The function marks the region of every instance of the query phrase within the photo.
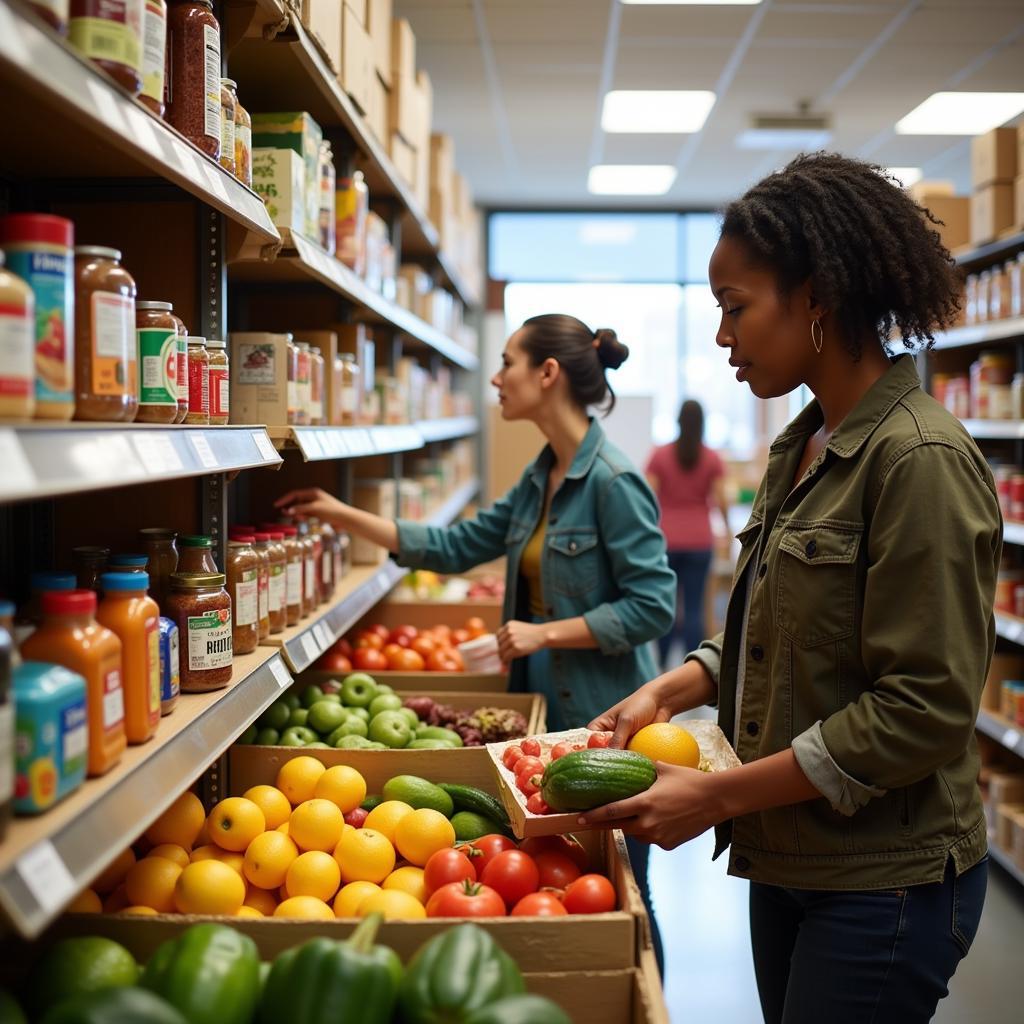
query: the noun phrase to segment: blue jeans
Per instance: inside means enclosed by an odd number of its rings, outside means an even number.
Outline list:
[[[712,550],[671,551],[667,554],[669,566],[677,575],[677,611],[676,622],[672,630],[658,640],[662,670],[666,668],[666,661],[671,645],[677,636],[681,637],[684,647],[684,654],[697,649],[699,645],[706,637],[704,614],[704,598],[707,579],[712,559]],[[681,630],[679,612],[680,606],[682,610]]]
[[[986,891],[988,870],[987,857],[956,878],[951,859],[943,882],[891,890],[869,891],[832,891],[798,890],[757,883],[750,885],[750,917],[754,966],[765,1024],[925,1024],[930,1021],[960,960],[967,954],[979,926]]]

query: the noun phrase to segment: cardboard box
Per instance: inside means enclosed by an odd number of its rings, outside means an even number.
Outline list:
[[[344,0],[344,6],[350,10],[362,26],[367,28],[368,22],[368,0]]]
[[[369,90],[369,106],[366,112],[366,123],[372,134],[383,147],[388,148],[389,142],[388,124],[390,97],[388,89],[377,75],[373,73],[370,77]]]
[[[415,185],[417,165],[417,155],[415,150],[408,144],[399,132],[391,132],[388,150],[396,171],[405,183],[412,189]]]
[[[303,159],[292,150],[260,147],[253,149],[252,156],[253,189],[264,199],[270,217],[276,227],[289,230],[311,238],[307,232],[306,173]]]
[[[943,243],[947,249],[953,250],[969,243],[970,235],[971,202],[969,197],[940,194],[927,194],[916,200],[923,206],[928,209],[937,220],[943,222],[939,225],[928,225],[938,230]]]
[[[366,26],[370,35],[374,69],[381,83],[389,87],[392,82],[392,26],[393,0],[368,0],[368,22]]]
[[[997,651],[993,655],[983,691],[981,704],[983,708],[1000,713],[1001,689],[1002,681],[1008,679],[1019,679],[1024,678],[1024,657]]]
[[[995,815],[996,823],[994,840],[997,845],[1007,852],[1013,851],[1013,815],[1019,812],[1024,812],[1024,803],[1005,803],[997,806]]]
[[[392,135],[399,134],[405,143],[411,147],[414,145],[418,130],[420,102],[415,79],[401,76],[396,73],[393,77],[389,100],[389,130]],[[409,180],[416,174],[414,170]]]
[[[252,113],[252,139],[254,150],[259,147],[291,149],[303,159],[305,167],[305,236],[314,240],[319,237],[319,152],[323,137],[322,129],[309,113],[305,112]]]
[[[972,139],[971,154],[972,183],[975,190],[994,184],[1012,182],[1018,172],[1018,130],[1014,127],[1001,127]]]
[[[391,686],[398,693],[420,693],[427,686],[443,688],[445,692],[472,693],[503,693],[508,691],[508,678],[507,674],[458,672],[404,673],[385,670],[372,672],[374,677]],[[323,678],[333,678],[332,674],[324,673]],[[315,677],[311,681],[318,681]]]
[[[432,133],[430,137],[430,172],[431,192],[439,191],[445,194],[448,203],[452,203],[453,195],[453,179],[456,172],[454,141],[450,135],[443,133]]]
[[[1024,229],[1024,173],[1016,177],[1014,186],[1015,194],[1014,204],[1015,210],[1015,226]]]
[[[995,240],[1003,230],[1011,229],[1015,223],[1015,200],[1013,183],[1000,183],[986,186],[972,194],[970,201],[970,241],[972,245],[981,245]]]
[[[392,21],[391,34],[391,80],[390,84],[393,88],[398,80],[404,80],[411,83],[415,80],[416,62],[416,40],[410,23],[405,18],[397,18]]]
[[[391,628],[407,624],[420,629],[427,629],[440,624],[448,625],[454,628],[461,626],[471,617],[479,617],[488,631],[495,633],[501,624],[502,601],[498,600],[470,600],[454,602],[432,601],[405,601],[387,600],[377,605],[355,628],[363,628],[371,624],[379,623]]]
[[[233,423],[285,426],[288,422],[288,335],[262,332],[234,332],[229,335],[231,371],[230,378],[230,415]]]
[[[346,5],[343,14],[343,23],[341,33],[341,70],[338,81],[362,113],[366,114],[370,105],[370,84],[373,76],[372,51],[369,35],[351,8]]]
[[[342,39],[342,7],[338,0],[303,0],[302,22],[324,56],[331,70],[336,74],[341,71],[342,61],[341,43]]]
[[[393,479],[357,479],[354,486],[353,503],[356,507],[390,520],[397,518],[397,488]],[[357,565],[378,565],[387,560],[387,550],[353,533],[352,540],[352,553],[353,563]]]

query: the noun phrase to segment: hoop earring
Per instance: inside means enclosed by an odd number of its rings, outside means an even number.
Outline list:
[[[817,354],[821,354],[823,343],[823,329],[820,323],[820,320],[816,319],[812,323],[810,328],[812,343]],[[817,334],[814,332],[817,327]]]

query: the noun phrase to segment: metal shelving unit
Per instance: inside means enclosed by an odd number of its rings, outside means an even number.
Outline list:
[[[972,437],[983,440],[1024,440],[1024,421],[1014,420],[982,419],[966,419],[962,421],[965,427]]]
[[[1015,317],[951,329],[936,335],[934,349],[943,350],[1005,341],[1024,337],[1024,317]]]
[[[998,742],[1009,751],[1024,758],[1024,730],[1008,720],[995,713],[981,709],[978,716],[977,725],[978,730]]]
[[[991,857],[997,864],[1011,875],[1019,884],[1024,885],[1024,871],[1016,863],[1010,855],[994,843],[990,843],[988,847],[988,851]]]

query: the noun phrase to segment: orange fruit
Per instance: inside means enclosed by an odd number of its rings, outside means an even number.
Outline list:
[[[125,890],[129,905],[142,905],[162,913],[174,912],[175,906],[174,894],[176,884],[183,869],[176,863],[161,857],[147,857],[137,862],[128,872],[125,879]]]
[[[249,800],[257,805],[263,811],[265,820],[265,828],[269,831],[288,821],[292,809],[287,797],[277,788],[267,785],[259,785],[252,787],[243,794],[243,798]]]
[[[249,888],[242,906],[248,906],[259,911],[265,916],[271,916],[279,901],[274,893],[254,887]]]
[[[414,866],[403,866],[395,869],[382,883],[382,889],[400,891],[407,893],[425,905],[428,896],[424,879],[424,869]]]
[[[158,912],[150,907],[142,905],[137,905],[124,908],[121,913],[141,916],[155,916]]]
[[[371,810],[364,822],[363,828],[374,830],[383,834],[390,842],[394,843],[395,831],[400,821],[407,815],[413,812],[413,808],[405,802],[394,800],[389,800],[381,803]]]
[[[101,913],[103,909],[102,903],[98,894],[92,889],[87,889],[79,893],[69,906],[66,908],[68,913]]]
[[[336,804],[329,800],[316,798],[302,802],[293,812],[289,820],[289,836],[300,849],[332,852],[339,840],[345,823],[343,813]]]
[[[103,913],[117,913],[123,910],[130,905],[130,901],[127,896],[125,886],[123,883],[105,898],[103,905]]]
[[[330,854],[322,851],[309,851],[299,855],[287,869],[285,887],[289,897],[304,896],[311,896],[323,901],[331,900],[340,886],[341,874],[338,864]]]
[[[235,852],[244,852],[253,839],[265,831],[266,823],[262,810],[253,802],[243,798],[234,797],[222,800],[214,807],[209,816],[209,828],[212,841],[223,849]]]
[[[358,808],[366,796],[367,789],[365,779],[356,769],[344,765],[336,765],[327,769],[318,779],[314,791],[314,797],[329,800],[336,804],[344,814]]]
[[[130,847],[124,850],[94,879],[91,887],[101,895],[110,895],[118,886],[122,884],[128,871],[136,862],[136,856]]]
[[[313,798],[317,781],[326,771],[324,764],[317,759],[307,755],[300,755],[285,762],[277,774],[276,787],[283,792],[293,806]]]
[[[395,863],[395,849],[384,833],[365,827],[343,832],[334,852],[334,858],[339,866],[342,882],[367,881],[379,884],[393,871]]]
[[[298,850],[294,842],[287,836],[275,831],[270,831],[257,836],[250,844],[245,854],[243,869],[243,875],[253,885],[265,890],[275,889],[284,883],[288,868],[298,855]]]
[[[652,760],[683,767],[698,768],[700,760],[700,751],[696,740],[688,731],[671,723],[656,723],[644,727],[634,734],[626,746],[628,750],[643,754]]]
[[[335,920],[335,916],[330,907],[323,901],[310,896],[296,896],[283,901],[274,911],[273,916],[278,917],[310,919]]]
[[[290,831],[290,826],[289,821],[285,821],[285,822],[278,826],[276,830],[277,831],[287,836],[289,835]]]
[[[213,844],[195,849],[190,859],[193,863],[206,860],[216,860],[227,865],[239,875],[243,875],[244,857],[242,853],[227,851]]]
[[[358,916],[359,906],[368,896],[381,891],[381,887],[373,883],[365,881],[354,881],[341,888],[336,897],[333,904],[335,916],[339,918],[349,918]]]
[[[196,795],[190,791],[186,791],[145,831],[144,836],[152,845],[173,844],[190,850],[194,844],[206,817],[202,803]]]
[[[217,860],[211,859],[192,863],[180,873],[174,892],[175,904],[179,912],[186,914],[221,915],[235,915],[243,903],[246,895],[246,888],[241,876],[225,864]]]
[[[159,844],[146,853],[146,857],[160,856],[179,864],[183,869],[190,861],[190,854],[183,847],[173,844]]]
[[[426,919],[426,911],[424,905],[407,892],[383,889],[378,893],[368,895],[359,905],[358,916],[364,917],[372,913],[381,913],[386,921]]]
[[[420,808],[402,818],[396,827],[394,843],[401,855],[413,865],[423,867],[432,854],[439,850],[454,847],[456,839],[455,830],[450,821],[438,811],[428,808]]]
[[[211,841],[208,824],[208,819],[205,818],[198,834],[193,842],[192,847],[195,848],[201,846],[210,844]]]
[[[262,912],[254,907],[244,904],[243,904],[235,914],[236,917],[251,918],[259,919],[265,916]]]

